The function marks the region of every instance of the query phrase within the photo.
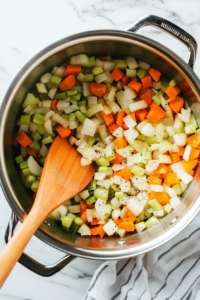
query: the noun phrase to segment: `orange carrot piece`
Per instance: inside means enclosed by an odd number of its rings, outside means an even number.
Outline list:
[[[175,174],[174,173],[174,172],[169,164],[167,167],[167,173]]]
[[[57,110],[57,106],[58,100],[55,99],[51,101],[51,106],[52,110],[56,111]]]
[[[167,173],[164,178],[164,183],[169,186],[171,186],[175,184],[179,183],[179,180],[176,174],[172,173]]]
[[[145,109],[138,111],[136,111],[135,115],[137,120],[144,121],[145,120],[148,113],[149,112]]]
[[[191,148],[191,152],[190,153],[189,160],[193,160],[199,157],[200,151],[192,147]]]
[[[123,221],[121,219],[114,219],[113,221],[117,226]]]
[[[94,95],[98,97],[102,97],[106,92],[107,86],[104,84],[103,84],[92,82],[90,85],[90,90],[92,95]]]
[[[167,167],[164,163],[160,163],[158,167],[155,171],[153,171],[152,175],[155,175],[158,174],[156,175],[165,174],[167,173]]]
[[[112,125],[108,127],[108,128],[111,134],[112,133],[118,128],[119,128],[119,126],[115,124]]]
[[[189,136],[186,141],[187,145],[193,146],[194,134],[190,136]]]
[[[180,112],[182,107],[183,107],[184,103],[184,102],[183,98],[179,97],[176,98],[176,99],[170,102],[170,107],[175,113],[179,113]]]
[[[106,56],[103,56],[95,58],[102,61],[106,61],[107,59],[107,57]]]
[[[68,76],[69,75],[73,75],[77,76],[81,71],[81,67],[79,66],[72,65],[68,65],[65,71],[63,76],[64,78]]]
[[[19,135],[15,138],[18,143],[19,141],[19,144],[25,148],[32,142],[30,138],[28,137],[26,133],[22,131]]]
[[[136,119],[135,112],[130,112],[130,114],[129,114],[136,123]]]
[[[161,73],[161,72],[153,68],[150,68],[148,71],[148,72],[155,81],[158,82],[160,79],[162,74]]]
[[[130,77],[129,77],[125,75],[121,78],[121,80],[124,85],[128,85],[128,84],[130,81]]]
[[[155,199],[162,205],[166,205],[166,204],[170,203],[169,197],[168,196],[166,192],[156,192],[152,191],[150,194],[150,200]]]
[[[93,226],[94,226],[98,224],[99,220],[97,218],[93,218],[93,221],[89,223],[92,225]]]
[[[149,176],[147,181],[151,184],[156,185],[161,185],[162,181],[162,180],[155,176],[151,175]]]
[[[115,153],[115,159],[111,160],[110,163],[115,164],[120,164],[124,159],[122,156],[117,153]]]
[[[114,140],[114,142],[115,146],[119,148],[120,149],[121,149],[127,146],[128,144],[126,139],[124,138],[120,139],[118,139]]]
[[[130,170],[126,167],[124,169],[119,171],[118,173],[118,177],[119,176],[124,179],[127,180],[133,175]]]
[[[135,90],[138,94],[141,88],[142,88],[142,84],[134,80],[133,79],[130,83],[129,81],[128,87],[133,88],[131,89]]]
[[[122,126],[123,129],[128,130],[130,128],[124,123]]]
[[[128,211],[122,219],[123,222],[134,222],[136,219],[135,215],[130,211]]]
[[[88,222],[87,217],[87,215],[86,210],[82,212],[80,218],[81,216],[81,218],[86,224]]]
[[[71,88],[75,85],[75,77],[74,75],[70,75],[66,77],[59,85],[59,87],[62,92],[65,91],[69,90]]]
[[[87,203],[83,200],[81,200],[79,204],[80,204],[81,214],[85,211],[88,207]]]
[[[123,122],[124,124],[123,119],[126,115],[127,114],[123,111],[119,111],[117,114],[116,124],[120,126],[121,128],[123,124]]]
[[[154,103],[151,107],[151,109],[148,114],[147,117],[147,118],[151,123],[155,123],[159,121],[159,120],[165,116],[165,111],[158,105],[154,102]]]
[[[198,159],[194,160],[192,160],[188,162],[187,162],[184,160],[181,161],[181,165],[182,164],[184,169],[185,169],[186,172],[189,172],[195,168],[198,162]]]
[[[104,224],[100,224],[99,226],[94,227],[90,229],[91,233],[91,235],[100,235],[100,236],[102,239],[105,234],[106,233],[103,228]]]
[[[146,75],[141,79],[143,88],[145,89],[151,87],[152,85],[152,80],[151,76],[147,74],[148,75]]]
[[[29,147],[27,147],[27,151],[29,155],[35,157],[33,158],[38,158],[41,156],[38,154],[36,154],[34,150]]]
[[[107,126],[108,127],[115,123],[115,120],[113,115],[111,114],[106,114],[102,111],[100,111],[100,113],[102,116]]]
[[[124,74],[119,68],[115,68],[115,69],[110,75],[117,83],[124,75]]]
[[[185,147],[183,146],[178,146],[179,150],[176,154],[180,156],[183,156],[185,151]]]
[[[170,154],[172,161],[172,163],[175,163],[180,162],[180,156],[178,154],[174,153],[172,154]]]
[[[146,91],[146,92],[140,95],[140,99],[143,100],[145,100],[149,106],[152,102],[151,93],[151,91]]]
[[[169,86],[168,86],[165,92],[171,99],[175,98],[177,95],[178,97],[178,94],[182,91],[177,87],[179,86],[173,86],[175,87]]]
[[[65,138],[69,136],[71,134],[71,130],[68,128],[65,129],[62,125],[59,125],[55,127],[56,132],[57,131],[61,138]]]
[[[118,226],[118,228],[126,230],[127,232],[131,232],[135,230],[135,225],[131,222],[121,222]]]

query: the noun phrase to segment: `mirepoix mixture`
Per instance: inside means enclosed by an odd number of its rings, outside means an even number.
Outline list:
[[[107,57],[88,57],[84,53],[71,58],[68,62],[59,67],[54,67],[52,71],[41,76],[40,81],[36,85],[36,92],[28,94],[22,106],[22,114],[18,122],[19,130],[15,139],[15,145],[20,144],[22,153],[15,159],[22,173],[22,178],[26,187],[37,193],[43,167],[49,148],[57,135],[63,138],[67,138],[70,144],[75,146],[82,156],[80,165],[85,166],[94,161],[98,167],[93,179],[86,188],[72,199],[53,211],[50,217],[61,222],[64,228],[73,233],[77,232],[83,236],[87,235],[99,235],[102,239],[105,234],[109,236],[115,234],[124,237],[127,232],[141,232],[159,223],[161,219],[178,207],[181,202],[181,196],[193,178],[194,170],[197,164],[200,151],[200,131],[193,113],[184,100],[178,85],[180,78],[175,78],[170,81],[148,63],[141,61],[136,61],[134,57],[128,57],[124,60]]]

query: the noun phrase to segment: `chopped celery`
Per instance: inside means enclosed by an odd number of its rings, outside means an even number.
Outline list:
[[[123,109],[127,107],[128,105],[128,104],[125,99],[124,92],[122,91],[120,91],[115,94],[115,95],[119,103],[122,108]]]
[[[74,199],[76,203],[79,203],[81,200],[81,196],[80,198],[79,194],[78,194],[74,196]]]
[[[146,227],[149,228],[150,228],[158,224],[159,224],[159,220],[155,217],[154,216],[150,218],[146,221]]]
[[[108,198],[108,190],[102,187],[97,187],[94,192],[94,196],[96,199],[101,198],[102,200],[106,200],[107,202]]]
[[[88,82],[93,81],[94,77],[94,75],[92,74],[86,74],[84,78],[84,82],[85,80],[87,82],[88,80]]]
[[[91,107],[87,110],[86,115],[88,117],[90,117],[95,114],[98,113],[98,112],[103,110],[103,108],[102,104],[97,104]]]
[[[40,114],[35,114],[33,120],[34,123],[41,125],[45,122],[45,116]]]
[[[163,206],[155,199],[151,200],[148,202],[148,206],[149,204],[153,210],[162,210],[163,208]]]
[[[89,192],[90,191],[97,189],[96,188],[96,180],[94,179],[92,179],[87,188]]]
[[[26,178],[26,179],[28,182],[32,182],[36,181],[36,177],[33,175],[28,175]]]
[[[65,92],[67,95],[68,96],[72,96],[78,93],[76,92],[78,91],[71,91],[73,90]]]
[[[154,137],[146,137],[145,141],[146,141],[148,145],[155,144],[159,143],[158,142],[156,138],[156,136],[152,136]]]
[[[184,128],[184,124],[182,120],[177,116],[179,115],[176,115],[175,118],[174,125],[174,129],[176,134],[183,133],[185,132]]]
[[[21,164],[19,163],[23,162],[23,158],[22,155],[19,155],[19,156],[15,158],[15,161],[18,163],[16,164]]]
[[[31,148],[33,149],[35,153],[39,153],[39,152],[41,148],[39,144],[36,145]]]
[[[115,154],[112,155],[108,157],[106,157],[106,160],[110,162],[111,161],[115,159]]]
[[[86,100],[82,100],[77,103],[78,107],[82,106],[86,106],[87,103]]]
[[[24,124],[30,124],[30,120],[31,116],[29,115],[22,115],[20,119],[20,123],[21,125]]]
[[[109,93],[113,85],[111,83],[107,83],[107,87],[106,92]]]
[[[126,69],[126,76],[131,77],[136,77],[136,69],[130,70],[132,69]]]
[[[81,123],[84,123],[85,118],[86,119],[85,115],[81,112],[80,111],[76,111],[75,114],[75,115]]]
[[[93,56],[89,58],[89,67],[94,67],[96,63],[95,58],[95,56]]]
[[[143,176],[145,171],[144,169],[139,166],[135,165],[133,169],[132,168],[131,173],[133,173],[135,175],[139,176]]]
[[[73,220],[76,224],[80,226],[81,225],[85,222],[79,217],[75,217]]]
[[[115,197],[118,199],[122,197],[123,197],[123,192],[119,191],[121,192],[115,192]]]
[[[174,79],[169,82],[169,86],[173,87],[176,86],[176,81]]]
[[[101,157],[95,161],[98,166],[107,167],[110,165],[109,161],[106,159]]]
[[[171,164],[172,163],[171,158],[169,155],[160,154],[158,155],[159,161],[160,163],[169,164]]]
[[[75,233],[77,232],[80,226],[76,223],[73,221],[70,227],[70,232]]]
[[[142,159],[141,162],[142,164],[147,165],[148,163],[149,162],[145,159]]]
[[[104,167],[100,166],[98,170],[98,172],[102,173],[106,173],[107,171],[107,167]]]
[[[51,83],[53,83],[57,85],[61,82],[62,78],[56,75],[53,75],[51,78]]]
[[[147,70],[141,68],[139,69],[138,70],[136,74],[141,80],[147,73]]]
[[[86,200],[87,205],[91,205],[92,204],[96,201],[94,196],[91,197]]]
[[[89,147],[93,147],[92,146],[96,141],[96,137],[90,137],[87,142]]]
[[[127,68],[127,64],[125,60],[113,59],[113,63],[114,61],[117,68],[118,67],[120,69],[126,69]]]
[[[53,89],[57,89],[58,87],[58,85],[52,82],[47,82],[46,85],[49,90]]]
[[[102,73],[103,73],[103,68],[101,67],[94,67],[92,70],[93,75],[98,75]]]
[[[164,92],[165,92],[168,86],[168,83],[166,82],[162,82],[162,84],[161,91]]]
[[[82,82],[85,80],[85,75],[83,73],[79,73],[77,77],[77,81],[78,79],[81,83]]]
[[[170,204],[166,204],[165,206],[164,204],[164,211],[166,211],[167,213],[171,213],[169,212],[173,209],[172,208]]]
[[[31,134],[33,135],[32,136],[35,141],[37,141],[43,138],[36,132]]]
[[[33,94],[29,93],[28,93],[27,97],[26,97],[24,102],[22,106],[24,108],[25,108],[29,105],[32,106],[36,106],[38,104],[39,100],[39,99],[36,98]]]
[[[76,118],[75,113],[70,113],[69,116],[69,122],[71,122],[75,121]]]
[[[58,99],[61,100],[65,99],[68,95],[67,92],[61,92],[63,93],[59,93],[54,95],[54,99]]]
[[[196,132],[196,126],[194,125],[187,125],[189,126],[185,126],[185,133],[188,134],[192,134]]]
[[[41,157],[40,159],[39,157],[39,162],[42,164],[44,164],[46,157]]]
[[[161,103],[161,99],[159,94],[157,94],[153,96],[152,99],[157,105],[160,105]]]
[[[62,226],[67,227],[65,228],[70,228],[71,225],[73,221],[73,219],[67,216],[64,216],[62,219]]]
[[[42,140],[42,142],[44,145],[47,144],[54,142],[53,141],[52,137],[50,136],[47,137]]]
[[[74,99],[75,101],[79,101],[81,98],[81,94],[77,94],[75,96],[74,94],[71,98],[73,102]]]
[[[31,175],[31,173],[29,169],[30,168],[26,168],[22,169],[23,174],[26,176]]]
[[[28,164],[27,161],[23,161],[19,163],[20,169],[23,169],[28,168]]]
[[[33,183],[32,181],[31,190],[36,193],[38,189],[39,185],[39,181],[34,181]]]
[[[51,100],[51,98],[46,94],[40,94],[39,97],[40,101],[47,100]]]
[[[136,230],[139,234],[140,233],[146,228],[146,223],[144,222],[140,222],[136,224],[135,225]]]
[[[180,183],[174,185],[173,184],[172,189],[176,192],[177,196],[183,195],[181,194],[183,193]]]

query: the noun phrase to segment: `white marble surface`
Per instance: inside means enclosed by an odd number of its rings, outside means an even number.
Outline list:
[[[82,31],[97,29],[127,29],[135,21],[145,15],[152,14],[163,17],[175,23],[193,35],[197,42],[200,40],[200,19],[199,15],[200,5],[200,0],[139,0],[68,0],[59,0],[55,1],[49,0],[8,0],[6,1],[0,1],[0,9],[1,13],[0,22],[1,33],[0,62],[0,102],[8,86],[14,76],[25,62],[31,58],[37,52],[49,44],[68,35]],[[82,259],[77,259],[68,266],[63,269],[60,273],[49,278],[43,278],[32,273],[19,264],[16,265],[12,273],[3,287],[0,291],[0,300],[6,300],[26,299],[35,300],[73,299],[77,300],[82,299],[95,270],[101,263],[97,261],[90,261]],[[50,264],[56,261],[63,256],[63,253],[51,248],[40,241],[34,236],[26,248],[26,252],[36,259],[45,264]],[[169,36],[153,28],[144,28],[139,32],[162,43],[173,50],[184,59],[187,60],[188,56],[188,51],[184,46]],[[0,251],[4,246],[4,234],[11,211],[0,189]],[[198,53],[195,67],[195,71],[200,77],[200,55]]]

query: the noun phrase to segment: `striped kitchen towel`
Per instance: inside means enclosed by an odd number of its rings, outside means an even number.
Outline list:
[[[83,300],[155,300],[200,300],[200,214],[198,214],[191,224],[177,236],[167,243],[148,253],[132,258],[124,260],[114,260],[103,263],[96,271],[93,277],[89,288]]]

